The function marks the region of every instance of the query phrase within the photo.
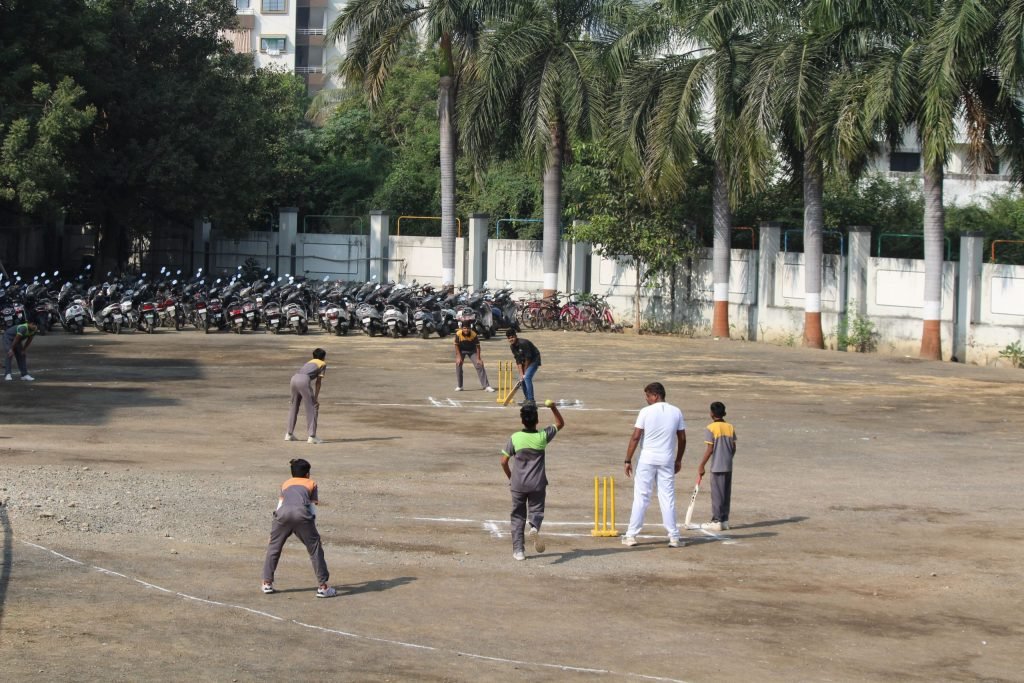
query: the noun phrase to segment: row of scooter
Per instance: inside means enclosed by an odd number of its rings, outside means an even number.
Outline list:
[[[205,333],[228,330],[241,334],[246,331],[292,332],[303,335],[314,325],[330,334],[345,335],[352,331],[374,336],[404,337],[414,334],[426,338],[434,334],[444,338],[464,322],[469,322],[483,338],[489,338],[502,328],[518,327],[511,287],[470,291],[466,288],[437,290],[428,285],[331,280],[326,275],[321,281],[288,275],[274,277],[271,272],[243,273],[241,267],[231,276],[207,277],[201,269],[186,279],[181,272],[163,268],[153,276],[116,276],[108,272],[103,283],[91,284],[92,274],[88,266],[55,291],[61,272],[37,274],[29,283],[16,272],[0,291],[0,313],[5,327],[27,321],[36,322],[44,334],[59,324],[69,333],[82,334],[87,326],[115,334],[128,330],[152,333],[163,327],[181,331],[189,326]]]

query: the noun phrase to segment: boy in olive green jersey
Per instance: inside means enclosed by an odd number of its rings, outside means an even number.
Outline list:
[[[529,534],[533,540],[535,552],[543,553],[545,545],[539,534],[544,515],[547,481],[545,465],[545,452],[548,444],[564,426],[564,420],[551,399],[544,403],[552,411],[556,424],[539,431],[537,427],[539,419],[537,408],[532,405],[524,406],[519,412],[524,429],[511,435],[502,453],[501,465],[509,481],[512,496],[511,531],[513,546],[513,559],[525,560],[524,532],[528,515],[530,524]]]

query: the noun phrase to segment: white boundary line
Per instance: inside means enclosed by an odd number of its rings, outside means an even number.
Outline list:
[[[62,560],[91,569],[106,576],[119,578],[190,601],[214,606],[240,610],[258,616],[281,622],[287,621],[301,627],[353,639],[480,660],[502,664],[552,669],[568,672],[612,676],[670,683],[687,683],[679,679],[628,672],[618,672],[613,670],[581,667],[564,664],[511,659],[458,650],[354,633],[288,619],[248,607],[202,598],[168,589],[109,569],[85,563],[38,544],[19,539],[20,543],[53,555]]]
[[[457,523],[478,525],[491,536],[495,538],[502,538],[511,532],[502,529],[510,526],[510,520],[478,520],[461,518],[431,517],[401,517],[398,519],[409,519],[414,521],[459,524]],[[691,531],[699,531],[703,534],[726,545],[736,545],[741,542],[731,537],[719,535],[695,525],[687,527],[680,525],[680,530]],[[545,520],[543,524],[544,528],[570,526],[593,528],[593,522],[557,522]],[[545,536],[566,537],[595,538],[590,533],[545,532]],[[652,539],[662,539],[665,535],[641,534],[637,538]],[[615,528],[625,528],[627,524],[617,524]]]
[[[428,396],[425,403],[386,403],[345,401],[347,402],[334,402],[333,405],[342,406],[394,407],[413,408],[420,408],[469,409],[490,411],[493,410],[502,410],[507,408],[499,404],[485,405],[493,402],[487,400],[439,398]],[[635,413],[636,409],[588,408],[582,402],[568,405],[556,405],[562,411],[600,412]]]

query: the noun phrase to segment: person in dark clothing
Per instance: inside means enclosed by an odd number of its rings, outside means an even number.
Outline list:
[[[522,382],[525,400],[524,405],[535,405],[535,398],[533,382],[533,378],[541,364],[541,354],[535,345],[527,339],[519,339],[514,329],[508,329],[506,334],[511,350],[516,362]]]

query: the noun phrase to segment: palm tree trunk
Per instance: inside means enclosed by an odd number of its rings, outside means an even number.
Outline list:
[[[543,242],[542,253],[543,275],[543,294],[544,298],[554,296],[557,292],[558,267],[560,246],[561,199],[563,143],[562,123],[556,123],[554,127],[552,148],[548,153],[547,163],[543,176]]]
[[[439,83],[438,106],[440,133],[441,216],[442,287],[453,286],[455,276],[456,204],[455,170],[456,144],[454,126],[454,85],[452,76],[442,76]]]
[[[714,234],[713,241],[713,300],[714,304],[712,328],[712,336],[719,338],[728,338],[730,333],[728,304],[731,239],[731,210],[729,204],[729,193],[727,177],[721,163],[716,161],[714,172],[712,201]]]
[[[940,327],[942,288],[944,220],[943,195],[943,170],[941,166],[935,167],[926,164],[923,171],[924,218],[923,230],[924,234],[925,280],[923,308],[923,327],[920,354],[921,359],[941,360],[941,334]]]
[[[823,349],[824,345],[821,321],[821,300],[823,245],[823,189],[822,166],[820,159],[812,152],[806,151],[803,168],[804,209],[804,257],[805,279],[805,313],[804,346],[812,348]]]

